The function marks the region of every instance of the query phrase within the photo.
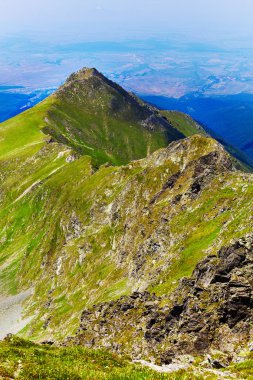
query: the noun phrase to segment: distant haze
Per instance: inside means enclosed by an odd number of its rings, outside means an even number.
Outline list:
[[[44,33],[53,40],[60,37],[93,40],[129,38],[137,38],[148,37],[157,34],[185,31],[200,38],[207,36],[217,41],[222,39],[228,32],[234,34],[240,39],[253,34],[252,18],[253,12],[253,0],[247,0],[45,0],[41,1],[31,0],[0,0],[0,31],[2,35],[13,33]]]

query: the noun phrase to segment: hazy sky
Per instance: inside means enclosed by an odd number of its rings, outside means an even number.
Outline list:
[[[7,33],[40,32],[49,32],[53,38],[62,35],[68,35],[90,39],[98,39],[136,37],[148,36],[157,33],[167,33],[187,30],[200,37],[206,33],[213,35],[214,39],[222,38],[222,34],[229,31],[238,35],[253,34],[253,0],[45,0],[41,1],[35,0],[0,0],[0,32],[2,36]]]

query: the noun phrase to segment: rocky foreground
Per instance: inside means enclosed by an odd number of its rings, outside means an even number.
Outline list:
[[[164,364],[170,364],[174,359],[184,355],[200,356],[217,350],[222,353],[220,367],[227,366],[231,361],[235,361],[243,345],[251,340],[252,334],[253,308],[253,237],[247,237],[228,247],[224,247],[215,255],[208,256],[197,265],[191,278],[183,279],[177,289],[168,297],[159,297],[148,292],[135,292],[131,295],[122,297],[118,300],[98,305],[82,313],[80,328],[75,338],[68,339],[68,343],[84,345],[88,347],[106,347],[113,351],[123,354],[129,354],[134,358],[150,358]]]

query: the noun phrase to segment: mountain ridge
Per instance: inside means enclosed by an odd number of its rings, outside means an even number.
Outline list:
[[[152,152],[158,148],[166,145],[170,142],[182,138],[183,134],[173,127],[155,111],[146,105],[141,103],[133,96],[117,84],[109,80],[95,69],[85,68],[71,75],[63,86],[58,89],[53,96],[55,104],[49,109],[46,119],[46,125],[42,130],[55,138],[59,142],[64,142],[82,154],[94,154],[94,159],[101,163],[108,161],[116,164],[127,163],[132,159],[144,157],[147,153]],[[129,143],[125,140],[127,136],[132,139]],[[138,144],[140,139],[143,145]],[[130,152],[125,152],[127,147]],[[103,157],[107,151],[107,157]],[[96,150],[98,155],[96,158]]]
[[[236,169],[232,158],[219,142],[202,134],[194,134],[194,125],[188,138],[179,138],[180,134],[153,109],[140,104],[130,95],[131,101],[123,97],[115,109],[115,89],[102,81],[99,73],[87,70],[74,74],[58,92],[34,108],[0,125],[0,242],[0,295],[15,295],[32,288],[33,292],[24,302],[24,317],[32,318],[20,334],[37,342],[54,342],[58,344],[80,343],[97,348],[110,346],[113,350],[131,355],[137,339],[140,357],[165,363],[180,355],[197,354],[191,347],[191,340],[203,332],[203,323],[209,323],[213,329],[210,340],[215,338],[218,317],[211,321],[206,317],[211,310],[214,316],[219,315],[219,306],[227,311],[227,316],[234,313],[234,306],[243,309],[246,305],[247,312],[230,329],[230,317],[219,322],[224,328],[224,338],[228,343],[245,322],[248,330],[252,328],[252,306],[248,293],[252,286],[249,274],[252,253],[251,236],[253,221],[250,217],[252,208],[253,176]],[[250,337],[244,334],[231,350],[210,344],[200,351],[200,356],[213,355],[213,349],[217,350],[227,366],[242,350],[247,351]],[[111,328],[111,319],[115,309],[130,330],[122,328],[119,338],[115,327]],[[202,274],[216,277],[214,284],[208,283],[206,289],[199,290]],[[116,124],[120,130],[121,145],[115,147],[113,134]],[[110,132],[107,146],[98,131],[106,126]],[[219,305],[214,300],[220,287],[225,290]],[[89,107],[96,109],[91,115],[95,125],[86,122]],[[143,124],[143,115],[152,116],[149,126]],[[137,139],[144,149],[132,149]],[[81,77],[81,90],[76,84],[75,77]],[[242,292],[229,293],[232,288],[243,288]],[[183,334],[177,327],[180,323],[186,326]],[[143,330],[133,330],[135,322]],[[173,325],[166,325],[169,314]],[[173,140],[168,144],[167,131]],[[101,100],[101,87],[106,96]],[[189,321],[189,314],[194,316],[195,321]],[[135,107],[125,118],[126,111]],[[104,155],[97,154],[105,147]],[[126,121],[117,125],[121,117]],[[105,117],[109,113],[110,117],[105,124]],[[90,149],[91,141],[96,154]],[[125,158],[117,161],[118,154]],[[187,293],[186,300],[179,300]],[[224,301],[227,293],[229,303]],[[203,315],[200,319],[197,308]]]

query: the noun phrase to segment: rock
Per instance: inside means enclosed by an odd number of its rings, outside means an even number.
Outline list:
[[[51,346],[55,344],[55,341],[51,340],[45,340],[40,343],[43,345],[47,345]]]
[[[221,362],[216,359],[212,359],[212,358],[209,354],[207,357],[209,364],[213,367],[211,368],[220,369],[225,368],[225,367]]]
[[[196,267],[191,278],[182,280],[178,287],[169,298],[157,296],[148,292],[135,292],[128,296],[124,296],[117,300],[95,306],[90,310],[85,310],[82,314],[81,323],[77,336],[72,338],[72,342],[93,347],[110,346],[111,350],[116,345],[118,353],[127,354],[131,356],[154,357],[158,363],[168,364],[181,355],[203,355],[212,350],[226,347],[230,353],[238,349],[238,342],[249,339],[250,326],[252,325],[252,300],[253,288],[252,273],[253,261],[252,248],[237,242],[228,247],[224,247],[219,251],[217,256],[213,255],[209,256],[200,262]],[[219,369],[225,367],[221,362],[210,357],[209,361],[213,368]],[[162,300],[163,307],[159,306]]]

